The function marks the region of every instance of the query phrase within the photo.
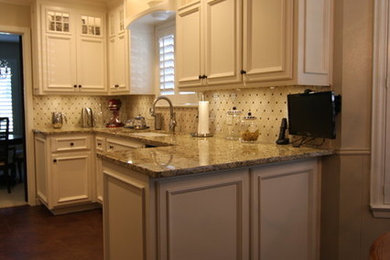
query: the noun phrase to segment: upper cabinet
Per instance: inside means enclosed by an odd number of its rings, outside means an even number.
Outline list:
[[[129,31],[125,29],[124,20],[124,9],[122,4],[110,10],[108,14],[108,34],[109,32],[108,41],[109,73],[109,93],[116,93],[129,92],[129,47]]]
[[[241,1],[237,0],[222,0],[220,1],[209,0],[205,1],[198,1],[179,9],[176,16],[177,54],[177,81],[180,87],[184,87],[203,86],[221,84],[237,83],[241,81],[240,71],[242,67],[241,58],[241,44],[242,40],[241,33]]]
[[[105,19],[105,12],[85,10],[71,7],[55,6],[38,3],[35,5],[34,26],[37,32],[36,39],[36,60],[35,66],[37,78],[35,82],[35,94],[48,94],[52,93],[59,94],[80,93],[85,92],[89,94],[101,94],[107,92],[106,39],[105,32],[106,28]]]
[[[243,57],[243,72],[244,78],[247,82],[258,81],[258,82],[282,80],[289,80],[293,79],[293,36],[294,24],[293,15],[294,11],[293,6],[294,1],[288,0],[246,0],[244,3],[244,24]]]
[[[331,85],[332,30],[333,20],[333,0],[246,0],[242,1],[228,0],[216,1],[212,0],[188,1],[183,0],[178,2],[178,8],[176,20],[177,28],[177,49],[178,87],[200,91],[209,89],[222,88],[236,88],[283,85]]]

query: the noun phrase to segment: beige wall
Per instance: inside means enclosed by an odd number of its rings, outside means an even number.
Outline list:
[[[5,26],[29,27],[30,27],[31,23],[30,18],[30,7],[25,5],[14,5],[10,4],[0,3],[0,25]]]
[[[390,220],[373,218],[369,210],[370,170],[370,157],[369,153],[370,145],[371,117],[372,65],[373,0],[335,0],[335,44],[334,67],[334,89],[342,95],[343,100],[338,142],[340,154],[326,160],[323,171],[323,192],[321,252],[322,259],[367,259],[370,245],[376,237],[385,232],[390,230]]]

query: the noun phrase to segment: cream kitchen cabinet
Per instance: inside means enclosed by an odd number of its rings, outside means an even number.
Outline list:
[[[94,175],[92,174],[94,170],[94,157],[92,156],[94,151],[91,145],[92,135],[61,135],[47,136],[36,134],[35,141],[36,174],[37,182],[37,194],[39,199],[54,213],[61,213],[78,210],[91,207],[94,200],[93,196],[95,188],[93,184],[94,182]]]
[[[125,150],[141,148],[145,148],[145,144],[137,141],[121,138],[108,137],[97,135],[95,138],[95,145],[96,153],[109,152]],[[102,159],[96,156],[96,200],[101,203],[103,202],[103,180],[102,163]]]
[[[263,0],[259,1],[249,0],[244,0],[243,47],[243,81],[249,85],[253,83],[266,86],[275,84],[280,85],[329,85],[331,81],[331,70],[333,35],[333,0],[297,0],[293,1],[287,0]]]
[[[252,259],[319,259],[319,237],[320,231],[319,227],[320,193],[320,181],[321,177],[320,168],[316,160],[292,162],[251,168],[251,237]]]
[[[257,166],[198,174],[163,178],[152,178],[135,170],[103,160],[104,208],[103,215],[105,259],[277,259],[318,259],[320,191],[320,166],[316,159],[303,160],[261,165]]]
[[[104,202],[103,201],[103,186],[102,179],[103,181],[102,170],[102,160],[101,158],[96,156],[95,160],[96,160],[95,164],[96,180],[96,200],[100,203]],[[103,136],[98,135],[96,136],[95,137],[95,149],[97,155],[106,151],[106,138]]]
[[[242,67],[241,58],[241,46],[242,42],[241,31],[242,26],[241,19],[242,13],[241,1],[237,0],[224,0],[220,1],[203,0],[192,3],[177,11],[176,20],[176,32],[177,82],[179,87],[207,86],[210,85],[234,83],[239,83],[241,79],[240,71]]]
[[[177,17],[177,80],[178,86],[184,89],[199,91],[220,88],[239,88],[265,86],[294,85],[327,85],[331,83],[333,0],[321,0],[320,2],[312,0],[274,0],[214,1],[203,1],[191,1],[178,8]]]
[[[33,27],[35,34],[34,36],[36,41],[34,49],[37,49],[35,56],[36,73],[38,76],[34,82],[36,94],[48,94],[52,93],[59,94],[81,93],[96,94],[107,93],[106,38],[105,31],[106,27],[105,18],[105,11],[101,11],[92,9],[87,11],[76,6],[61,5],[50,5],[43,1],[37,1],[33,7],[34,20]]]
[[[111,10],[108,14],[108,29],[109,33],[108,40],[109,73],[109,92],[114,94],[121,93],[129,93],[130,89],[129,74],[129,32],[124,26],[124,10],[123,5],[119,5]]]

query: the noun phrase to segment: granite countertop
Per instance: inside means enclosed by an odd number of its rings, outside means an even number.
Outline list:
[[[150,132],[152,131],[149,129],[141,130],[137,130],[126,128],[92,128],[70,127],[64,127],[60,129],[49,128],[45,128],[33,129],[33,132],[37,134],[41,134],[46,136],[50,136],[64,134],[84,134],[93,133],[100,134],[112,137],[117,137],[130,139],[141,142],[147,145],[154,146],[162,146],[173,145],[176,143],[172,139],[172,135],[168,135],[163,138],[156,138],[152,136],[145,137],[137,134],[141,133]],[[153,130],[154,133],[168,134],[163,131],[157,131]]]
[[[122,166],[139,172],[154,178],[159,178],[230,169],[279,162],[324,156],[333,154],[333,150],[328,150],[305,147],[295,148],[290,145],[281,145],[261,143],[251,144],[247,144],[232,140],[227,140],[220,136],[216,136],[208,138],[196,138],[192,137],[188,134],[166,134],[155,136],[143,136],[139,134],[142,132],[151,132],[120,128],[116,129],[102,128],[78,128],[56,129],[37,129],[33,132],[46,135],[80,133],[93,133],[104,134],[109,136],[130,138],[157,147],[136,149],[132,150],[98,153],[99,157]]]
[[[94,129],[90,128],[72,127],[64,127],[60,129],[49,128],[45,128],[33,129],[33,132],[37,134],[49,135],[68,134],[87,133],[92,133]]]
[[[253,166],[270,163],[288,161],[315,157],[329,155],[333,154],[333,151],[306,147],[295,148],[290,145],[282,146],[274,144],[266,144],[262,143],[252,144],[245,144],[238,141],[228,140],[221,137],[201,138],[194,138],[188,135],[176,135],[168,137],[156,137],[170,142],[171,146],[148,148],[99,154],[98,156],[114,163],[147,175],[153,178],[159,178],[222,170]]]

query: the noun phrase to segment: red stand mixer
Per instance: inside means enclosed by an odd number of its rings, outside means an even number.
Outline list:
[[[121,105],[121,101],[118,99],[113,99],[109,100],[108,106],[110,111],[111,110],[113,114],[110,120],[106,125],[106,127],[110,128],[123,127],[124,125],[119,119],[119,112]]]

